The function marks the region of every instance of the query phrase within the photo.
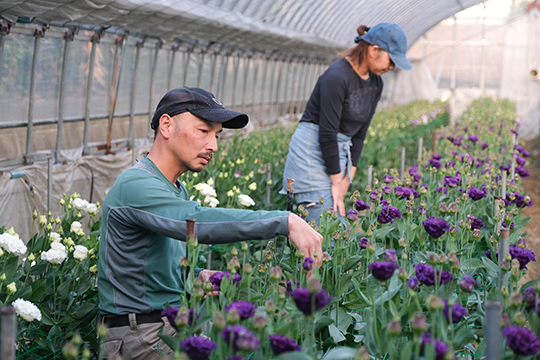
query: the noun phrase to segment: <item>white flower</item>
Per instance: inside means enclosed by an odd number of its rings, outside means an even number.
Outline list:
[[[41,313],[37,306],[30,302],[19,298],[12,303],[12,305],[15,309],[18,316],[19,316],[25,320],[30,322],[37,319],[39,321],[41,321]]]
[[[0,247],[4,249],[8,252],[13,254],[19,256],[26,253],[27,249],[24,243],[18,236],[9,234],[10,233],[0,234]]]
[[[71,203],[76,209],[81,210],[87,210],[87,206],[89,205],[88,201],[85,200],[80,198],[76,198],[71,201]]]
[[[51,243],[51,248],[52,250],[56,250],[66,252],[66,248],[65,247],[62,243],[58,242],[54,242],[56,243]]]
[[[74,221],[71,225],[71,232],[78,233],[82,228],[82,224],[79,222],[78,221]]]
[[[241,194],[238,197],[238,199],[241,205],[248,207],[256,205],[255,204],[255,203],[252,199],[252,198],[247,195]]]
[[[193,188],[200,192],[201,190],[202,192],[203,187],[203,183],[201,183],[194,185]]]
[[[257,185],[256,182],[252,182],[248,187],[251,191],[255,191],[257,189]]]
[[[209,203],[209,206],[213,208],[217,206],[219,203],[219,202],[216,198],[207,196],[204,201],[205,203]]]
[[[60,243],[56,242],[52,242],[54,243],[51,243],[51,249],[46,252],[42,252],[41,257],[41,259],[49,262],[53,264],[61,264],[67,257],[67,253],[64,245]]]
[[[61,242],[61,238],[60,234],[59,234],[55,232],[51,232],[49,236],[50,236],[50,241],[53,242]]]
[[[86,206],[86,210],[88,214],[93,215],[97,214],[98,210],[98,208],[96,204],[90,203]]]
[[[203,183],[201,185],[201,190],[199,190],[202,196],[207,196],[216,197],[217,195],[217,194],[214,188],[211,188],[213,187],[207,184]]]
[[[88,253],[88,249],[84,246],[80,245],[76,245],[74,250],[73,255],[74,258],[80,260],[78,261],[82,261],[87,258]]]

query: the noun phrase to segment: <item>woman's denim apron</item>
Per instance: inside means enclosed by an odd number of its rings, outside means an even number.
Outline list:
[[[313,217],[319,225],[320,208],[319,203],[321,196],[324,200],[323,212],[333,206],[333,200],[331,194],[331,188],[332,182],[327,172],[319,142],[319,125],[306,122],[300,122],[291,140],[283,176],[283,187],[279,194],[286,194],[287,182],[288,178],[294,179],[293,190],[296,202],[303,205],[311,204],[307,209],[310,213],[307,219],[308,223]],[[341,175],[344,176],[346,167],[350,172],[352,166],[350,148],[352,144],[351,139],[352,138],[338,132],[337,137]],[[349,171],[349,183],[351,181]],[[316,203],[315,207],[312,203]]]

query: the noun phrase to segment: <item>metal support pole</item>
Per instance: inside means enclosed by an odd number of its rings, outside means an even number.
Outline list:
[[[139,63],[140,54],[140,50],[144,44],[144,39],[138,39],[136,43],[135,50],[135,56],[132,74],[131,79],[130,107],[129,106],[130,119],[128,131],[128,148],[132,149],[134,146],[134,132],[135,110],[136,92],[137,74]]]
[[[71,28],[65,31],[64,40],[64,48],[62,64],[60,80],[59,98],[58,109],[57,132],[57,136],[55,156],[55,160],[57,163],[61,162],[62,137],[63,135],[63,116],[64,100],[65,96],[64,92],[65,88],[65,80],[69,49],[69,45],[73,40],[74,36],[74,32]]]
[[[450,101],[452,111],[450,117],[450,126],[455,126],[456,119],[455,118],[455,108],[456,86],[456,73],[457,51],[457,19],[455,15],[453,16],[454,24],[453,40],[454,40],[452,47],[452,64],[451,71],[450,88],[452,93]]]
[[[294,109],[294,103],[295,99],[294,98],[296,81],[296,77],[297,71],[299,66],[298,63],[295,63],[293,70],[292,78],[290,86],[291,92],[288,105],[288,113],[293,113]],[[291,66],[293,64],[292,60],[291,62]]]
[[[485,44],[482,44],[481,49],[481,57],[480,78],[479,85],[481,93],[481,96],[485,96],[485,72],[486,52],[486,48]],[[483,3],[483,11],[482,34],[482,41],[486,41],[486,7],[485,0]]]
[[[155,46],[155,51],[152,65],[151,70],[151,75],[149,87],[149,105],[148,110],[149,108],[148,133],[148,137],[151,138],[153,137],[153,131],[151,128],[151,124],[153,116],[153,93],[155,73],[156,71],[159,51],[162,46],[162,42],[158,41]]]
[[[187,77],[189,69],[189,64],[191,57],[191,53],[193,52],[193,48],[194,47],[190,46],[186,49],[186,51],[184,55],[184,64],[183,83],[182,81],[183,86],[187,86]]]
[[[506,170],[503,170],[502,173],[501,195],[502,199],[505,199],[506,197],[506,189],[507,175]]]
[[[405,166],[405,151],[406,151],[405,147],[402,147],[401,150],[401,162],[400,175],[402,182],[404,178]]]
[[[289,58],[289,61],[285,60],[284,60],[283,64],[283,68],[285,68],[285,78],[283,84],[284,91],[283,96],[283,102],[281,102],[281,97],[279,100],[278,116],[280,116],[284,113],[286,114],[288,110],[287,106],[288,102],[288,90],[290,87],[288,81],[289,83],[289,77],[290,69],[292,62],[292,58]]]
[[[47,183],[47,213],[51,212],[52,214],[53,204],[53,159],[50,157],[47,158],[47,163],[48,167],[47,168],[48,172]]]
[[[272,187],[270,184],[272,178],[271,177],[271,164],[267,164],[267,186],[266,203],[269,204],[270,204],[271,200],[271,195]]]
[[[180,45],[180,41],[175,41],[172,46],[170,51],[171,51],[170,61],[168,74],[167,91],[173,90],[172,89],[172,79],[174,71],[175,57]]]
[[[214,94],[215,73],[217,61],[217,56],[218,58],[219,51],[215,51],[212,53],[211,60],[211,68],[210,79],[209,92],[213,94]]]
[[[273,114],[273,108],[274,102],[273,98],[274,94],[274,87],[276,75],[276,73],[278,58],[274,56],[268,61],[272,61],[270,74],[271,73],[270,81],[269,102],[268,100],[269,108],[269,114],[268,118],[272,120]]]
[[[3,57],[4,50],[5,36],[6,35],[5,33],[0,31],[0,70],[2,69]]]
[[[14,307],[10,305],[1,307],[1,325],[1,349],[0,358],[3,360],[15,360],[16,335],[17,333],[17,320],[16,311]]]
[[[417,156],[418,162],[420,162],[422,161],[423,151],[423,138],[419,138],[418,153],[418,158]]]
[[[121,76],[122,64],[123,44],[125,36],[123,35],[118,35],[115,42],[116,48],[115,47],[114,66],[114,71],[113,78],[111,83],[110,92],[110,105],[109,109],[108,130],[108,136],[106,148],[106,154],[111,154],[112,135],[113,127],[114,113],[117,101],[120,81]]]
[[[242,102],[242,107],[241,111],[245,112],[246,104],[247,83],[249,71],[250,63],[251,63],[252,55],[250,54],[245,58],[244,65],[244,77],[243,81]]]
[[[37,28],[34,33],[34,50],[31,71],[30,85],[29,92],[29,104],[28,115],[27,132],[26,147],[25,160],[25,164],[33,164],[33,157],[31,156],[32,150],[33,121],[34,119],[34,105],[35,87],[37,64],[38,60],[38,56],[40,45],[40,40],[43,35],[39,31]]]
[[[204,65],[204,60],[206,52],[207,49],[202,48],[199,53],[198,66],[197,83],[197,87],[200,87],[202,79],[202,73]]]
[[[225,93],[227,76],[229,63],[231,55],[231,52],[228,52],[225,57],[223,57],[220,80],[218,94],[217,94],[219,99],[224,99],[224,95]]]
[[[234,73],[233,77],[232,92],[231,107],[234,111],[236,108],[236,90],[238,79],[238,75],[240,63],[240,56],[234,56],[233,59],[233,63]]]
[[[257,61],[255,61],[254,68],[254,74],[252,88],[252,96],[251,109],[251,113],[254,114],[255,112],[255,104],[257,89],[257,82],[259,66],[259,62]]]
[[[276,108],[277,112],[277,117],[281,116],[280,115],[280,111],[281,83],[282,73],[284,66],[284,62],[278,59],[276,62],[276,67],[279,67],[279,69],[277,77],[277,82],[275,91],[275,95],[274,102],[271,108],[270,118],[274,116],[274,108]]]
[[[295,109],[297,114],[301,112],[303,87],[304,87],[305,82],[306,64],[306,59],[303,59],[301,63],[301,67],[299,73],[299,78],[298,80],[299,82],[297,90],[296,99]]]
[[[190,240],[195,238],[195,225],[196,219],[188,218],[186,218],[186,242]]]
[[[264,57],[260,59],[263,63],[262,78],[261,92],[259,110],[259,119],[262,124],[264,117],[264,104],[265,100],[267,72],[268,68],[268,64],[270,60],[269,57]]]
[[[95,61],[96,47],[100,40],[101,35],[97,32],[93,34],[91,39],[92,45],[89,62],[89,67],[88,72],[86,92],[85,105],[85,117],[83,137],[83,155],[88,155],[89,153],[88,143],[89,139],[90,115],[91,89],[92,91],[93,78]]]
[[[501,326],[500,324],[501,320],[501,305],[499,302],[487,301],[485,302],[486,313],[484,327],[484,338],[486,342],[485,349],[486,359],[493,360],[500,360],[501,332],[500,330]]]

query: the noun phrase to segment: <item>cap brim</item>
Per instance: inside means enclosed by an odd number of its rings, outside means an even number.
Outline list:
[[[409,70],[414,69],[412,65],[405,55],[388,53],[390,54],[389,55],[392,60],[397,67],[403,70]]]
[[[244,127],[248,124],[249,120],[248,116],[246,114],[226,109],[207,108],[205,109],[198,109],[189,111],[194,115],[197,116],[205,120],[213,122],[222,123],[223,127],[233,129],[239,129]]]

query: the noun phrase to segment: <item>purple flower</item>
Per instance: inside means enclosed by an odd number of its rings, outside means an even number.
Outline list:
[[[489,147],[489,144],[487,142],[483,142],[481,146],[482,151],[483,150]]]
[[[525,303],[526,303],[530,306],[534,306],[534,304],[536,300],[536,293],[533,287],[531,286],[527,288],[526,288],[524,292],[523,298]]]
[[[468,214],[470,215],[467,215],[467,222],[470,223],[471,227],[471,230],[484,228],[483,227],[486,225],[479,219],[478,219],[472,215]]]
[[[309,257],[305,257],[303,262],[302,266],[305,271],[309,271],[313,269],[313,265],[314,261],[313,259]]]
[[[359,242],[359,246],[360,248],[365,249],[367,248],[368,241],[370,240],[366,239],[368,238],[362,237]]]
[[[455,139],[453,142],[454,145],[459,146],[461,145],[461,141],[459,139]]]
[[[331,302],[332,296],[329,296],[326,290],[322,289],[316,294],[312,294],[308,289],[304,288],[298,288],[293,290],[291,294],[296,305],[299,310],[304,313],[304,315],[308,316],[312,315],[313,311],[317,311],[321,310],[325,307]],[[314,299],[313,310],[312,307],[312,301],[314,295]]]
[[[347,217],[347,218],[352,221],[356,220],[358,217],[358,211],[352,208],[348,210]]]
[[[394,178],[392,175],[385,174],[383,179],[384,183],[392,183],[392,182]]]
[[[486,197],[486,193],[480,189],[473,187],[468,191],[468,193],[469,197],[474,201],[476,201]]]
[[[411,176],[413,176],[413,180],[417,183],[418,182],[422,179],[422,175],[421,175],[417,173],[416,173]]]
[[[397,258],[396,250],[394,249],[389,249],[385,250],[384,260],[388,262],[391,262],[396,263],[398,259]]]
[[[410,277],[407,281],[406,284],[407,288],[408,288],[414,291],[418,291],[419,287],[419,282],[418,278],[414,277]]]
[[[427,333],[424,333],[421,340],[422,340],[422,345],[421,343],[422,352],[424,349],[426,344],[431,344],[433,340],[433,344],[435,349],[435,360],[444,360],[446,354],[450,349],[450,347],[443,342],[437,340],[432,338],[430,332],[425,332]]]
[[[412,194],[413,194],[411,189],[406,187],[396,186],[394,189],[394,194],[398,197],[402,199],[405,198],[405,199],[409,199]]]
[[[372,200],[377,200],[378,198],[378,191],[375,190],[371,192],[369,196]]]
[[[301,346],[298,345],[295,340],[289,338],[283,335],[279,334],[269,335],[270,343],[271,348],[275,355],[279,355],[283,353],[290,352],[301,351]]]
[[[524,149],[523,147],[519,145],[515,145],[514,148],[516,150],[520,153],[521,153],[525,150]]]
[[[432,168],[433,167],[437,168],[437,169],[442,167],[442,165],[440,161],[435,159],[430,159],[429,161],[428,159],[428,164],[430,164]]]
[[[526,158],[529,157],[530,157],[530,154],[527,150],[523,150],[522,152],[522,156]]]
[[[181,346],[191,360],[206,360],[211,356],[213,349],[217,348],[217,344],[209,338],[205,338],[194,336],[187,338],[181,342]]]
[[[226,360],[245,360],[247,359],[243,356],[239,355],[234,355],[232,356],[227,358]]]
[[[528,170],[522,167],[517,167],[515,170],[517,174],[519,174],[522,178],[526,178],[530,176],[530,174]]]
[[[516,159],[516,163],[520,166],[524,166],[526,163],[525,159],[524,159],[521,157],[517,156]]]
[[[258,350],[260,346],[260,341],[256,338],[254,334],[244,327],[239,325],[234,325],[234,328],[229,325],[223,329],[221,333],[222,337],[228,345],[229,344],[236,351],[244,351],[249,352]]]
[[[473,291],[476,284],[476,280],[470,276],[466,275],[465,274],[459,283],[460,288],[464,291],[469,293]]]
[[[439,153],[435,153],[432,155],[432,159],[434,159],[438,160],[442,159],[442,155],[438,154]]]
[[[294,279],[291,283],[291,281],[287,281],[286,286],[286,296],[290,296],[294,289],[292,288],[293,284],[295,285],[295,289],[300,287],[300,282],[298,281],[294,281]]]
[[[414,265],[416,269],[416,275],[418,279],[422,284],[426,285],[431,286],[435,284],[435,270],[431,266],[424,263],[419,263],[421,264]],[[444,271],[437,270],[436,275],[437,273],[437,278],[441,284],[445,284],[453,280],[452,274],[447,271],[443,270]]]
[[[468,313],[466,309],[456,302],[454,302],[451,313],[452,319],[452,323],[457,324],[455,323],[459,323],[463,317],[468,315]],[[449,312],[448,301],[444,299],[444,304],[443,312],[447,320],[448,322],[449,320]]]
[[[357,199],[356,202],[356,209],[359,211],[365,210],[369,208],[369,205],[360,199]]]
[[[442,236],[445,232],[449,230],[449,224],[443,219],[437,219],[432,216],[428,216],[428,220],[426,220],[422,223],[427,233],[433,237],[434,238],[438,238]]]
[[[391,194],[392,190],[392,187],[387,185],[383,188],[383,192],[388,195]]]
[[[515,244],[509,246],[509,254],[511,255],[512,259],[517,259],[520,265],[520,269],[527,269],[526,265],[531,261],[536,261],[534,252],[528,249],[524,249],[520,247]]]
[[[377,218],[378,222],[383,223],[381,224],[393,223],[393,220],[391,216],[383,210],[378,216]]]
[[[385,262],[377,261],[368,265],[368,269],[372,271],[373,276],[380,281],[385,281],[391,278],[396,269],[400,268],[396,263],[390,262]]]
[[[176,321],[178,314],[179,308],[177,307],[169,307],[161,312],[161,317],[166,316],[171,326],[178,330],[177,326]],[[189,309],[188,311],[189,315],[187,322],[188,326],[192,326],[193,325],[194,318],[195,320],[196,320],[200,318],[200,314],[198,314],[194,317],[194,313],[193,309]]]
[[[239,315],[241,320],[244,320],[254,316],[256,311],[257,307],[253,305],[250,301],[238,300],[225,307],[225,311],[228,312],[233,309],[237,311]]]
[[[453,177],[451,176],[445,176],[445,178],[444,182],[447,187],[454,188],[460,184],[461,182],[461,178],[458,176]]]
[[[217,272],[210,276],[209,281],[214,285],[214,289],[219,291],[220,290],[220,286],[224,276],[228,277],[229,278],[230,273],[227,271],[223,272]],[[239,284],[242,278],[242,276],[237,273],[235,273],[233,279],[233,283],[235,284]]]
[[[402,217],[402,214],[400,210],[392,206],[388,206],[388,213],[394,220]]]
[[[478,135],[474,134],[476,135],[470,135],[468,138],[468,140],[474,143],[475,145],[476,143],[477,142],[479,138]]]
[[[412,175],[416,173],[417,173],[417,169],[416,167],[412,167],[408,169],[409,174]]]
[[[540,339],[536,336],[534,332],[526,328],[515,325],[505,327],[502,331],[503,335],[506,339],[507,344],[514,352],[517,355],[529,356],[538,354],[540,351]]]

